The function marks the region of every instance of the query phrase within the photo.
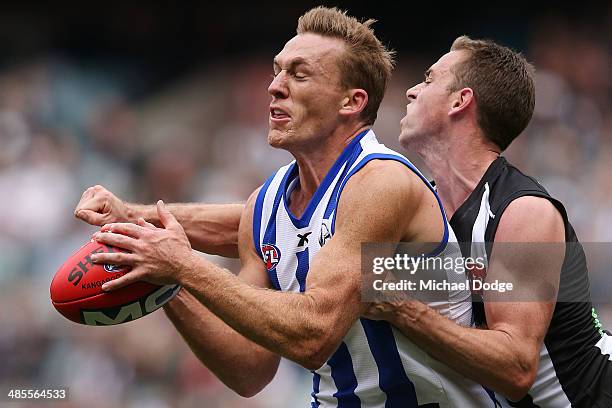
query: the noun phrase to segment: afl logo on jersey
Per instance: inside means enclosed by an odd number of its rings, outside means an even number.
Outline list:
[[[263,259],[266,265],[267,270],[269,271],[276,267],[276,266],[280,260],[281,254],[280,250],[275,245],[271,244],[263,244],[261,248],[262,256],[263,254]]]

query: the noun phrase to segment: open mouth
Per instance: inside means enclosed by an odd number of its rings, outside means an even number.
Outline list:
[[[290,115],[285,111],[279,108],[271,107],[270,110],[270,117],[274,120],[280,120],[278,121],[284,120],[288,120],[290,119]]]

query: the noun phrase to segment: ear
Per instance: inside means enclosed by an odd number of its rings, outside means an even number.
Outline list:
[[[344,116],[359,114],[364,110],[367,105],[368,101],[368,95],[366,91],[362,89],[350,89],[343,99],[342,102],[339,113]]]
[[[475,103],[475,99],[473,91],[471,88],[464,88],[460,90],[455,92],[454,91],[451,101],[451,106],[449,110],[448,115],[452,117],[458,115],[463,112]]]

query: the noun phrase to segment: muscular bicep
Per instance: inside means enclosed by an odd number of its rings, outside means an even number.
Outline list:
[[[497,230],[487,273],[487,282],[512,283],[513,289],[507,292],[492,291],[485,295],[485,312],[489,328],[508,332],[539,349],[548,327],[554,310],[565,251],[565,229],[563,220],[559,212],[548,200],[537,197],[522,197],[512,202],[503,214]]]
[[[339,333],[345,334],[362,311],[361,294],[362,277],[361,272],[361,253],[362,243],[373,242],[399,242],[404,234],[407,222],[402,206],[411,196],[413,182],[405,168],[396,166],[396,163],[371,162],[349,180],[344,189],[338,204],[334,235],[314,258],[306,282],[307,293],[319,299],[325,313],[331,314]],[[387,180],[394,180],[393,185]]]
[[[238,233],[238,248],[241,266],[238,276],[246,282],[254,286],[265,288],[270,288],[271,286],[268,274],[264,264],[262,260],[257,253],[254,245],[253,236],[253,219],[254,205],[260,188],[258,188],[249,198],[244,208],[240,221]]]

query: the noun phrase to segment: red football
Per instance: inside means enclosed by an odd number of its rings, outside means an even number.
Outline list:
[[[111,292],[103,292],[101,286],[106,282],[123,276],[130,268],[109,265],[93,264],[90,256],[95,253],[108,252],[116,252],[120,249],[96,242],[92,239],[71,256],[67,260],[59,269],[52,280],[50,288],[50,297],[55,308],[65,317],[75,322],[88,325],[112,325],[126,322],[137,319],[154,311],[173,298],[180,289],[180,285],[169,285],[161,286],[143,282],[137,282]]]

